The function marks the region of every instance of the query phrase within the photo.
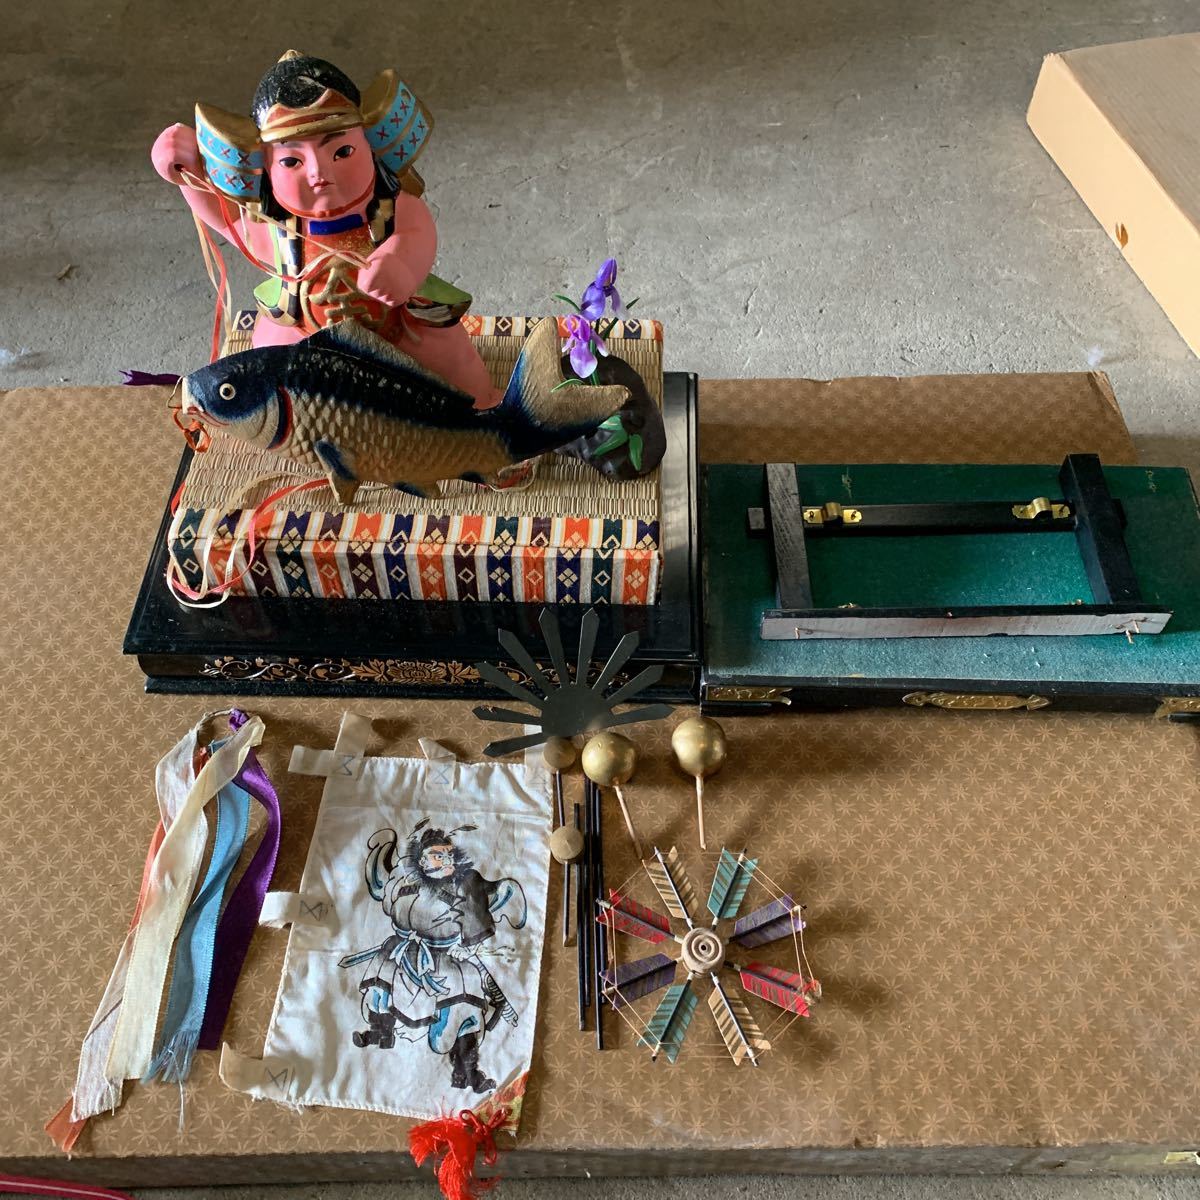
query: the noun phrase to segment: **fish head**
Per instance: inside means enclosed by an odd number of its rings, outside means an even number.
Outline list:
[[[211,431],[215,429],[250,444],[272,449],[279,449],[290,432],[290,404],[283,382],[286,377],[287,357],[282,347],[269,347],[236,354],[220,359],[187,375],[182,384],[182,414],[193,418]]]

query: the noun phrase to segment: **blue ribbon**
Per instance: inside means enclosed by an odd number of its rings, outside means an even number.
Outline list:
[[[225,887],[245,845],[249,820],[250,795],[241,786],[231,782],[219,791],[214,844],[206,876],[187,911],[177,939],[172,981],[158,1047],[143,1081],[160,1077],[165,1082],[181,1082],[188,1077],[202,1028],[211,977],[218,920]]]

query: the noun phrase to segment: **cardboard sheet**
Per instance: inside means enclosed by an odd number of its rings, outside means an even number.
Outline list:
[[[1200,1142],[1198,891],[1200,748],[1195,730],[1143,718],[1063,714],[965,714],[913,709],[841,715],[728,720],[730,763],[705,789],[710,849],[747,847],[809,907],[808,954],[827,998],[753,1070],[685,1049],[675,1067],[649,1063],[614,1017],[603,1054],[576,1028],[574,954],[556,934],[560,873],[552,871],[533,1074],[518,1149],[501,1160],[507,1173],[793,1170],[1163,1169],[1164,1156]],[[187,1092],[182,1131],[175,1087],[137,1087],[116,1117],[98,1121],[72,1160],[61,1158],[41,1130],[72,1082],[77,1048],[127,924],[154,818],[151,772],[155,760],[210,702],[142,694],[138,666],[120,655],[120,639],[176,461],[175,435],[155,394],[82,389],[11,392],[3,396],[5,487],[0,495],[7,560],[0,591],[7,641],[2,680],[0,955],[7,985],[0,1013],[0,1078],[7,1114],[0,1126],[0,1170],[128,1184],[382,1177],[409,1173],[402,1119],[331,1109],[298,1114],[230,1092],[217,1080],[215,1055],[202,1054]],[[938,381],[704,383],[701,394],[710,457],[844,457],[855,426],[879,456],[936,457],[946,429],[963,431],[953,456],[1056,462],[1068,450],[1099,449],[1109,462],[1132,461],[1132,447],[1102,379],[1064,376]],[[270,699],[248,705],[268,723],[261,756],[281,790],[285,827],[276,888],[297,887],[323,781],[285,773],[292,745],[330,745],[344,702]],[[676,846],[705,878],[695,840],[692,784],[671,766],[668,723],[633,730],[642,764],[627,793],[643,836]],[[470,758],[490,735],[461,703],[380,702],[350,706],[375,717],[383,753],[417,754],[417,737],[431,735]],[[284,953],[285,935],[262,929],[254,940],[227,1037],[243,1053],[261,1048]],[[615,885],[634,871],[615,807],[606,809],[606,875]],[[87,515],[43,521],[47,497],[80,498]],[[1028,408],[1031,385],[1056,402]],[[568,801],[581,793],[578,774],[567,779]]]
[[[1186,34],[1075,50],[1046,56],[1029,108],[1028,123],[1037,137],[1194,352],[1200,354],[1200,301],[1194,284],[1200,269],[1200,141],[1194,116],[1200,103],[1200,34]]]

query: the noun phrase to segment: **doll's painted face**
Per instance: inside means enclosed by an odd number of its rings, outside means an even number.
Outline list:
[[[270,144],[266,147],[267,167],[273,196],[284,208],[295,215],[327,218],[341,215],[371,199],[375,179],[375,163],[362,126]]]

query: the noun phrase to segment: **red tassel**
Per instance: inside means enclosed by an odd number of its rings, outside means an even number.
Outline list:
[[[499,1182],[499,1175],[481,1181],[475,1177],[476,1158],[482,1150],[484,1165],[494,1166],[498,1155],[494,1134],[508,1122],[510,1115],[506,1107],[500,1106],[487,1121],[483,1121],[472,1111],[464,1111],[455,1116],[437,1119],[414,1127],[409,1131],[409,1149],[418,1167],[433,1155],[443,1155],[436,1171],[439,1187],[446,1200],[474,1200]]]

